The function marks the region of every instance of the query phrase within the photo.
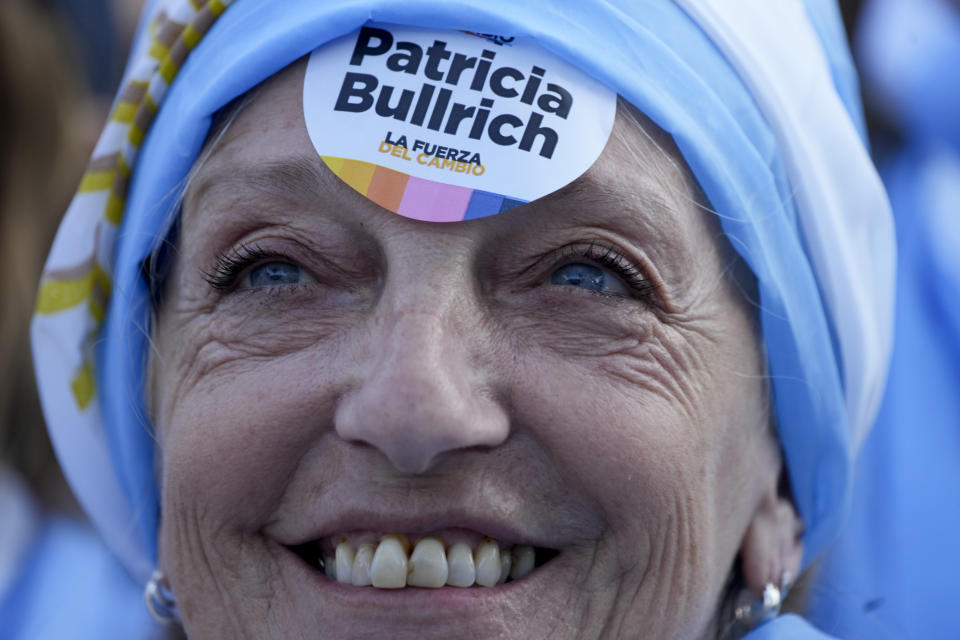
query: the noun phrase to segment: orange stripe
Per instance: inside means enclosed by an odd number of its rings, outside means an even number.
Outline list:
[[[408,181],[410,176],[406,174],[382,167],[376,166],[370,186],[366,196],[371,200],[386,209],[395,213],[398,209]]]

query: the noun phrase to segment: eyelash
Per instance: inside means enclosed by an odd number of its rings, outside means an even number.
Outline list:
[[[656,292],[659,286],[649,280],[640,269],[623,256],[614,246],[596,242],[592,242],[585,245],[569,245],[564,247],[557,252],[553,268],[558,268],[575,259],[587,259],[614,272],[627,286],[635,295],[637,299],[645,301],[650,299]],[[588,292],[592,295],[615,297],[608,294],[597,292]]]
[[[555,252],[553,261],[555,269],[576,259],[587,259],[614,272],[640,300],[648,300],[656,293],[658,286],[645,277],[641,270],[630,262],[613,246],[595,242],[584,245],[568,245]],[[257,245],[242,244],[232,250],[217,255],[213,269],[204,273],[204,279],[218,292],[225,293],[234,288],[239,277],[251,266],[259,262],[274,260],[289,261],[288,257],[280,253],[263,249]],[[591,292],[592,295],[615,297],[605,293]]]
[[[205,279],[215,291],[224,293],[228,292],[235,286],[238,279],[245,270],[258,262],[272,260],[289,261],[289,258],[279,253],[265,250],[257,245],[250,245],[242,244],[228,252],[218,254],[213,269],[203,273]]]

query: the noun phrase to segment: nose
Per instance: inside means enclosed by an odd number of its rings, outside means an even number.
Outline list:
[[[428,301],[422,301],[419,307],[396,311],[379,322],[366,352],[375,354],[366,364],[358,384],[341,399],[334,418],[337,435],[349,441],[365,443],[379,450],[399,472],[417,475],[428,471],[444,453],[475,447],[494,447],[505,441],[510,433],[507,412],[491,390],[488,370],[478,364],[477,343],[487,341],[472,339],[470,329],[455,321],[456,310],[439,308]]]

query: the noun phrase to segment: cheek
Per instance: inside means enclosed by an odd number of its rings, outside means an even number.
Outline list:
[[[166,466],[181,465],[190,476],[181,482],[200,481],[192,473],[212,475],[214,470],[226,477],[241,474],[247,468],[252,475],[269,473],[271,458],[281,460],[309,436],[308,430],[328,418],[330,399],[337,387],[332,354],[339,350],[338,340],[351,326],[350,314],[318,313],[315,308],[285,300],[270,306],[270,301],[252,302],[258,311],[242,313],[185,303],[161,320],[156,342],[158,355],[152,360],[154,417],[159,429]]]
[[[710,383],[710,353],[717,352],[711,336],[714,328],[693,329],[667,323],[647,305],[604,299],[598,296],[558,293],[543,296],[548,304],[530,304],[507,316],[504,336],[514,347],[514,352],[525,352],[536,371],[526,374],[562,380],[573,376],[579,385],[590,384],[597,402],[606,403],[608,397],[617,396],[626,405],[639,403],[643,412],[665,408],[685,412],[688,422],[694,422],[702,413],[702,400],[708,395],[705,385]],[[591,403],[590,397],[583,393],[577,401]]]
[[[742,514],[739,472],[744,466],[744,448],[737,446],[762,419],[762,382],[756,374],[756,362],[748,352],[726,347],[754,337],[739,327],[665,325],[649,312],[636,321],[604,324],[595,314],[559,326],[554,315],[551,331],[534,332],[532,323],[518,349],[521,372],[516,381],[520,423],[533,429],[573,490],[586,494],[601,512],[623,566],[673,563],[682,564],[684,574],[725,571]]]
[[[524,400],[518,407],[520,425],[529,425],[564,475],[564,481],[589,495],[602,508],[610,529],[657,538],[678,502],[705,484],[707,452],[711,438],[704,415],[710,389],[700,382],[697,370],[684,367],[684,348],[651,318],[642,330],[598,337],[595,327],[578,340],[555,335],[523,353],[517,385]]]
[[[586,492],[607,512],[607,518],[612,528],[646,527],[660,520],[673,506],[674,497],[702,485],[706,468],[703,452],[707,445],[700,423],[690,421],[685,411],[669,403],[660,389],[638,386],[629,393],[624,391],[618,377],[608,374],[601,380],[573,367],[554,367],[537,379],[531,378],[523,388],[529,410],[521,421],[536,425],[539,439],[563,474],[565,482]]]
[[[307,365],[292,356],[250,367],[234,367],[224,376],[208,376],[182,394],[174,405],[167,424],[161,425],[163,456],[161,540],[164,570],[168,571],[186,622],[201,625],[190,630],[200,637],[222,637],[222,629],[212,632],[202,625],[231,623],[249,625],[246,630],[231,629],[228,637],[246,637],[253,628],[252,637],[279,637],[261,628],[270,621],[285,629],[289,621],[277,621],[274,606],[277,601],[293,602],[290,586],[284,582],[282,554],[286,552],[261,533],[277,512],[290,483],[305,456],[317,452],[310,443],[331,412],[324,398],[307,392]],[[322,484],[344,473],[339,458],[326,456],[313,479]]]
[[[178,495],[176,502],[192,503],[220,516],[233,527],[256,527],[276,504],[288,478],[318,431],[330,426],[335,395],[342,386],[342,377],[334,367],[343,339],[355,329],[368,301],[340,291],[320,295],[316,287],[293,287],[266,294],[213,296],[206,284],[189,277],[193,270],[180,268],[171,275],[179,296],[168,301],[157,322],[156,355],[152,361],[152,414],[161,439],[164,497]]]
[[[206,508],[222,511],[225,517],[239,526],[257,527],[283,493],[286,481],[319,429],[330,422],[332,403],[329,393],[316,393],[324,387],[322,370],[308,352],[273,359],[237,361],[199,379],[195,384],[177,386],[182,391],[172,404],[168,422],[161,426],[164,462],[164,489],[181,489],[188,500],[204,504]]]
[[[275,511],[302,456],[322,428],[330,423],[337,378],[329,364],[335,341],[329,338],[339,330],[337,322],[310,321],[310,331],[305,330],[309,312],[281,323],[257,317],[240,320],[227,314],[185,311],[182,304],[178,315],[160,319],[157,343],[158,355],[154,364],[158,431],[162,458],[163,527],[182,539],[169,545],[182,554],[195,554],[201,548],[221,550],[253,538]],[[337,460],[330,459],[324,472],[337,473]],[[194,532],[189,539],[183,539],[182,529]],[[163,327],[176,327],[167,334],[162,331]]]
[[[284,588],[280,550],[262,535],[262,529],[275,514],[293,475],[316,437],[330,421],[335,374],[327,364],[339,324],[311,321],[309,333],[304,328],[309,311],[304,310],[298,321],[272,322],[267,318],[251,317],[242,320],[181,304],[177,315],[162,318],[158,324],[153,389],[160,441],[162,514],[160,537],[163,568],[168,571],[185,618],[199,637],[223,637],[222,627],[215,632],[201,625],[239,619],[237,611],[258,637],[277,637],[260,629],[266,620],[276,622],[271,603],[279,599],[291,602],[291,594],[274,592]],[[323,474],[341,475],[338,457],[326,458]],[[249,630],[232,629],[229,637],[243,637]]]
[[[702,422],[691,421],[686,412],[661,391],[644,385],[628,388],[618,364],[590,359],[579,362],[553,362],[531,367],[522,389],[526,410],[518,411],[521,422],[536,431],[536,437],[560,472],[564,486],[571,494],[580,495],[593,511],[603,533],[591,542],[585,583],[616,584],[617,597],[631,625],[655,626],[658,618],[654,612],[674,610],[678,597],[685,603],[685,609],[693,618],[703,614],[714,600],[711,579],[717,556],[711,545],[710,485],[705,451],[710,443]],[[597,374],[606,368],[618,368],[618,374]],[[632,363],[631,369],[645,365]]]

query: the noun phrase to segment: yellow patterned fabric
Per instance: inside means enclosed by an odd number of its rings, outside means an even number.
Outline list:
[[[166,91],[186,57],[232,0],[210,0],[204,4],[194,0],[186,0],[172,5],[170,10],[161,9],[154,19],[150,31],[153,37],[148,56],[155,62],[138,65],[126,80],[109,118],[111,124],[101,138],[82,178],[76,198],[68,211],[68,216],[78,217],[81,207],[85,218],[94,217],[86,210],[100,208],[101,217],[91,222],[116,228],[122,220],[127,189],[139,148],[155,116]],[[52,257],[43,274],[36,309],[38,315],[56,314],[86,303],[93,323],[86,337],[96,335],[110,296],[109,261],[100,261],[111,252],[101,250],[73,264],[61,265]],[[85,363],[75,374],[75,380],[90,378],[88,367]],[[75,395],[81,409],[89,404],[92,390],[83,395],[84,403]]]
[[[56,449],[63,450],[74,446],[88,449],[88,456],[101,460],[101,464],[90,464],[102,477],[87,477],[82,481],[96,487],[77,487],[76,475],[65,468],[77,495],[86,502],[99,500],[120,502],[115,508],[122,509],[126,500],[118,488],[102,432],[100,409],[97,402],[95,347],[113,290],[112,267],[118,229],[123,219],[128,187],[140,149],[168,89],[189,54],[233,0],[172,0],[157,3],[150,25],[133,56],[110,116],[55,240],[40,283],[32,329],[37,375],[46,415]],[[127,564],[141,574],[150,570],[134,550],[114,533],[116,539],[108,540]],[[103,509],[85,502],[84,507],[95,518]],[[99,524],[108,539],[112,530]],[[90,441],[103,446],[91,448]]]

